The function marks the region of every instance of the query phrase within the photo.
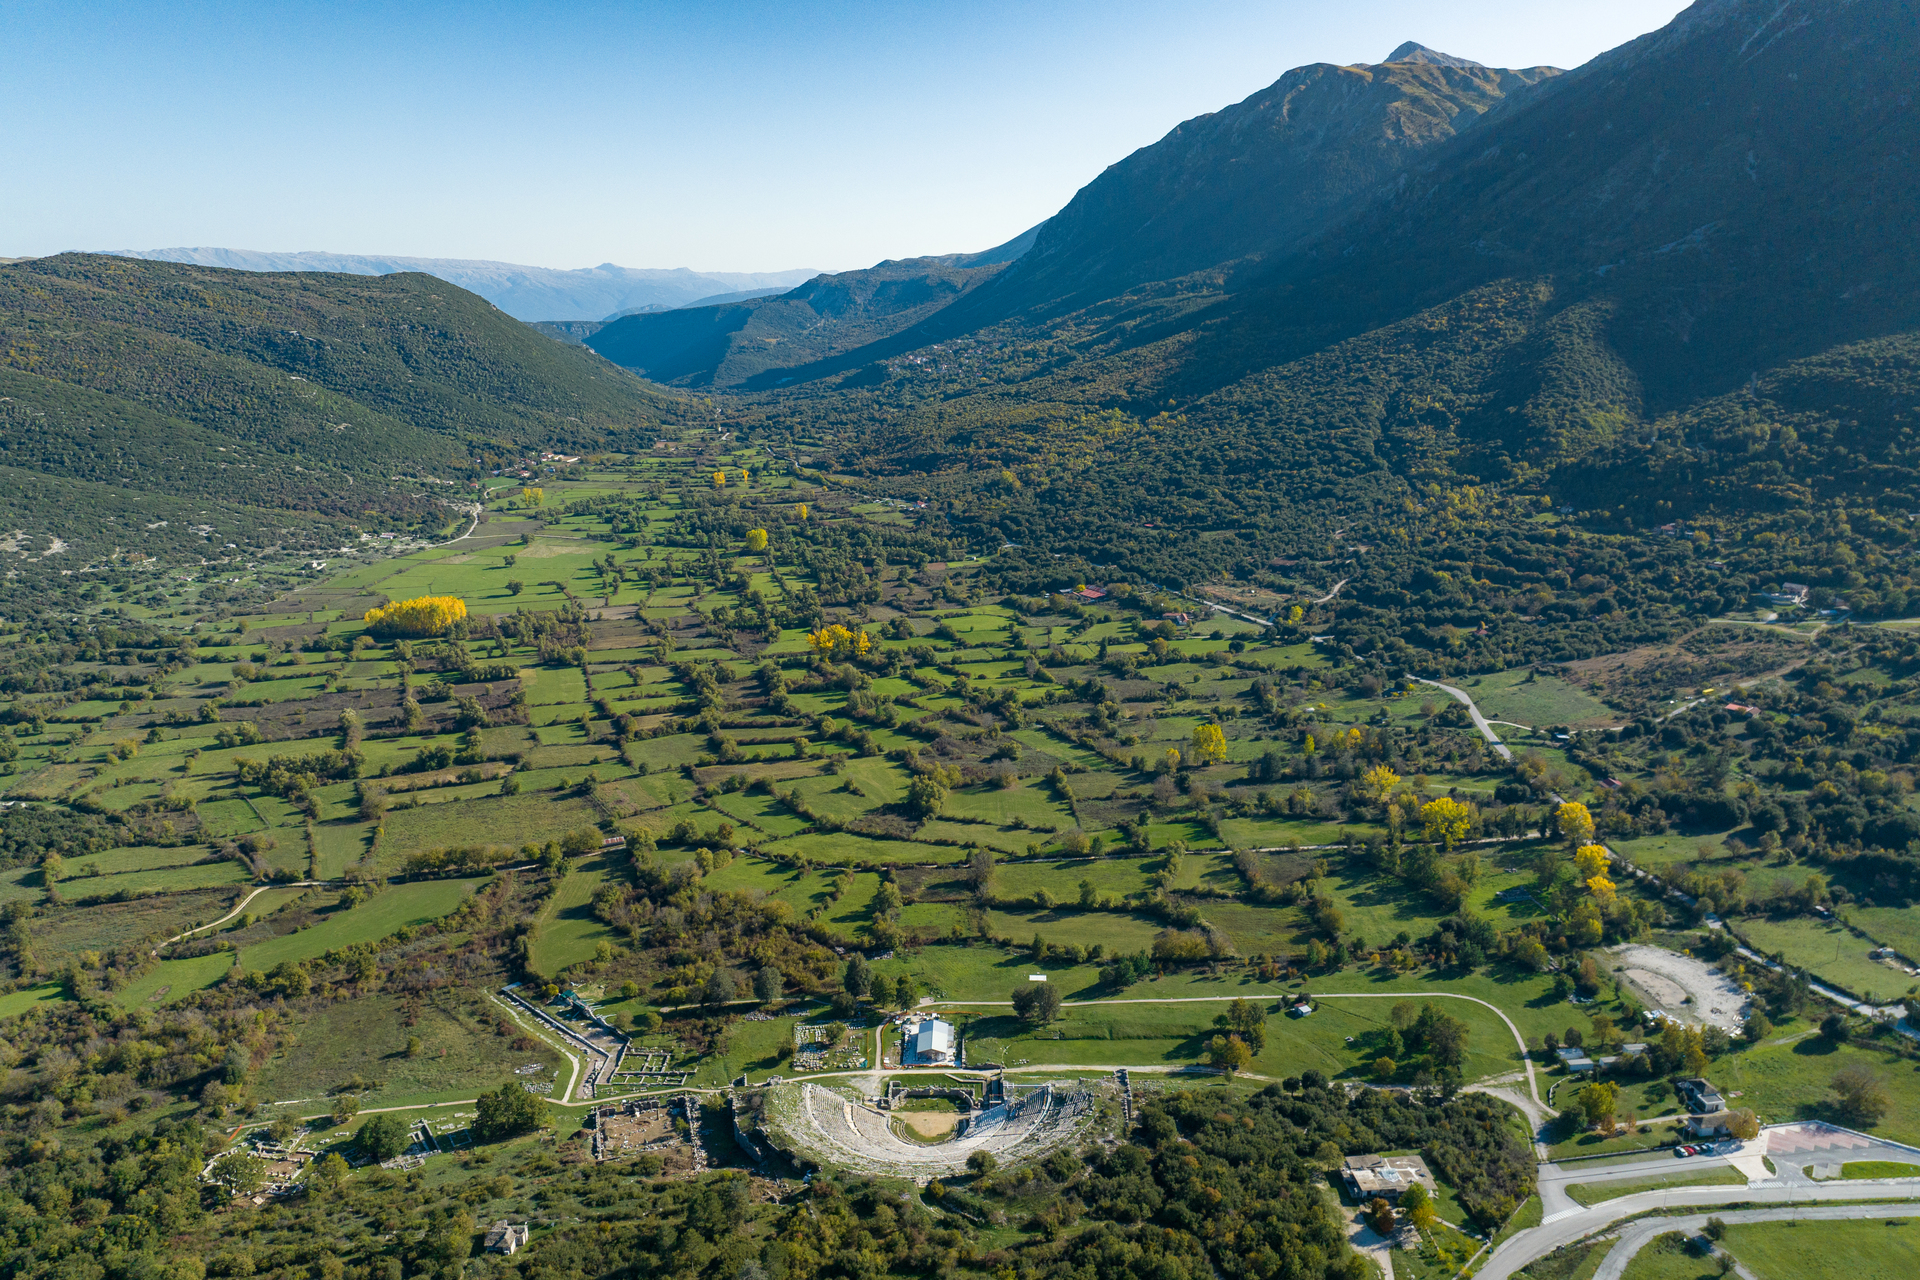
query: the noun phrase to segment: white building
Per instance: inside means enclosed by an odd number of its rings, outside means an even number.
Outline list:
[[[913,1029],[908,1042],[911,1053],[911,1062],[916,1065],[951,1065],[955,1060],[955,1041],[953,1025],[938,1019],[926,1019]]]

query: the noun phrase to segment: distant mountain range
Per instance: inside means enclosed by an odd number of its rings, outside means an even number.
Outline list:
[[[818,274],[814,268],[761,273],[697,272],[687,269],[637,269],[610,264],[571,270],[477,260],[341,254],[325,252],[274,252],[202,247],[108,251],[117,256],[264,272],[334,272],[361,275],[419,272],[432,275],[483,297],[509,315],[525,321],[600,321],[652,308],[661,310],[784,291]]]
[[[691,385],[772,386],[791,380],[787,373],[893,335],[938,312],[988,280],[1033,247],[1038,227],[986,251],[884,261],[869,269],[818,276],[780,295],[628,316],[588,334],[554,336],[581,341],[608,358],[662,383]]]

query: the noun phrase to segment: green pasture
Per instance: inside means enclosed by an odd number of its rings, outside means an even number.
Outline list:
[[[1577,727],[1620,724],[1627,718],[1585,690],[1555,676],[1534,673],[1529,667],[1448,681],[1468,692],[1487,719],[1512,721],[1531,726],[1566,725]],[[1443,707],[1450,699],[1442,691],[1423,686],[1419,695],[1432,695],[1432,700]]]
[[[233,860],[221,862],[124,872],[120,874],[63,878],[59,885],[60,893],[68,900],[80,902],[172,892],[245,883],[252,878],[243,866]]]
[[[592,895],[616,872],[610,859],[596,857],[578,861],[556,888],[534,925],[528,956],[533,971],[552,976],[581,961],[592,959],[599,942],[617,943],[620,936],[593,916]]]
[[[1731,1225],[1722,1243],[1726,1250],[1762,1280],[1905,1280],[1920,1273],[1920,1222],[1906,1216],[1848,1221],[1787,1221]]]
[[[1883,1119],[1874,1125],[1849,1125],[1902,1143],[1920,1143],[1920,1073],[1911,1061],[1868,1044],[1834,1045],[1821,1036],[1803,1036],[1787,1044],[1769,1042],[1715,1061],[1707,1076],[1724,1094],[1738,1090],[1742,1106],[1752,1108],[1765,1124],[1802,1120],[1825,1120],[1846,1123],[1834,1110],[1830,1081],[1845,1065],[1863,1065],[1882,1079],[1891,1104]]]
[[[559,1054],[536,1037],[532,1048],[516,1048],[511,1035],[501,1035],[495,1025],[506,1017],[504,1008],[479,991],[448,989],[416,1003],[384,992],[326,1004],[306,1023],[298,1044],[279,1050],[259,1069],[258,1089],[268,1099],[322,1098],[358,1080],[362,1107],[409,1106],[474,1098],[478,1093],[516,1079],[515,1068],[537,1064],[543,1069],[535,1078],[564,1080],[568,1068]],[[421,1041],[416,1053],[407,1052],[412,1038]]]
[[[39,985],[26,987],[0,996],[0,1021],[11,1019],[38,1007],[70,999],[64,985],[57,983],[44,983]]]
[[[379,844],[378,868],[395,872],[413,853],[458,846],[490,845],[510,847],[556,839],[575,829],[597,826],[599,816],[586,799],[523,791],[520,795],[480,797],[461,803],[392,810],[385,817],[386,831]]]
[[[335,908],[312,926],[245,947],[239,959],[247,970],[266,971],[283,962],[303,962],[330,950],[383,939],[400,929],[441,919],[452,912],[467,895],[486,882],[486,878],[428,880],[388,887],[357,908]]]
[[[1567,1189],[1568,1196],[1580,1205],[1588,1206],[1638,1193],[1684,1186],[1746,1185],[1748,1178],[1744,1173],[1724,1166],[1710,1169],[1689,1169],[1682,1165],[1667,1175],[1636,1179],[1620,1180],[1571,1185]]]
[[[135,978],[112,994],[115,1002],[129,1009],[175,1002],[223,980],[235,964],[235,954],[225,950],[198,957],[161,960],[151,969]]]
[[[1870,951],[1876,949],[1876,944],[1857,935],[1842,924],[1805,917],[1778,919],[1756,917],[1739,919],[1734,926],[1755,950],[1767,955],[1780,955],[1790,964],[1863,998],[1870,994],[1883,1001],[1912,988],[1916,982],[1899,969],[1867,958]]]

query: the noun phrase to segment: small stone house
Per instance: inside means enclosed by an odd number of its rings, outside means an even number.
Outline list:
[[[511,1255],[527,1242],[529,1235],[528,1224],[514,1224],[501,1219],[486,1232],[484,1246],[487,1251]]]

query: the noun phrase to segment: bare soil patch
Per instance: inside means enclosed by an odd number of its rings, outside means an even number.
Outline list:
[[[1767,673],[1792,664],[1806,655],[1805,643],[1752,629],[1710,625],[1691,633],[1672,644],[1643,646],[1618,653],[1560,664],[1562,677],[1582,688],[1599,684],[1598,697],[1637,714],[1663,702],[1677,691],[1690,691]]]
[[[926,1138],[950,1135],[957,1126],[961,1117],[957,1112],[897,1111],[893,1117]]]
[[[1609,953],[1618,975],[1655,1007],[1683,1021],[1713,1025],[1733,1034],[1741,1031],[1749,999],[1730,976],[1697,958],[1642,943],[1613,948]]]

